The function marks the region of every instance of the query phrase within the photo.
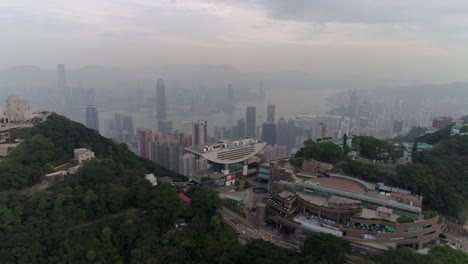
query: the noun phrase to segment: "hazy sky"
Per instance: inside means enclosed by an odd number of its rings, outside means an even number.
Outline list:
[[[233,0],[171,0],[0,0],[0,68],[23,64],[32,64],[51,67],[58,63],[64,63],[68,66],[75,67],[91,64],[120,67],[136,67],[169,64],[231,64],[243,71],[265,71],[279,69],[293,69],[317,74],[379,76],[400,76],[426,81],[467,81],[468,57],[468,1],[462,0]]]

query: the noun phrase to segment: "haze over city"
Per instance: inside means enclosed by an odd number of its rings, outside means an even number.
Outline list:
[[[429,264],[442,263],[468,263],[468,48],[468,1],[456,0],[69,0],[0,0],[0,262],[5,263],[308,263]]]
[[[333,0],[329,1],[283,0],[217,1],[190,0],[184,1],[107,0],[101,1],[73,1],[43,0],[40,4],[32,0],[1,1],[1,24],[2,40],[0,52],[0,68],[7,68],[21,64],[34,65],[50,68],[57,63],[64,63],[71,68],[77,68],[92,64],[115,68],[133,68],[152,67],[170,64],[229,64],[244,72],[288,70],[305,72],[311,76],[377,78],[392,83],[425,82],[458,82],[467,80],[464,69],[468,68],[467,27],[468,3],[462,0],[396,1],[370,1],[366,0],[346,1]]]

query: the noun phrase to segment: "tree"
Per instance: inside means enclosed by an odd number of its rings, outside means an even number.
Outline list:
[[[320,143],[316,143],[311,140],[304,141],[304,146],[296,153],[293,162],[294,166],[299,167],[301,166],[303,161],[312,159],[324,162],[333,163],[337,162],[343,158],[343,150],[337,145],[333,143],[329,142]]]
[[[210,219],[222,206],[222,202],[217,191],[206,187],[195,187],[188,190],[187,194],[191,199],[191,205],[189,209],[189,214],[191,217],[198,216],[204,219]]]
[[[430,170],[422,165],[411,163],[403,165],[397,165],[397,171],[400,176],[400,178],[405,187],[411,190],[416,193],[425,195],[429,195],[433,193],[435,189],[435,181]]]
[[[406,152],[406,148],[404,145],[400,144],[389,144],[389,147],[388,145],[387,150],[392,161],[394,163],[402,157],[403,157],[405,150]]]
[[[337,264],[346,263],[346,259],[345,255],[351,253],[351,248],[350,244],[346,241],[340,238],[330,234],[320,233],[315,235],[307,237],[302,248],[302,255],[316,263],[319,262],[333,264]]]
[[[350,151],[348,144],[347,146],[348,137],[346,133],[343,136],[343,143],[342,141],[343,147],[343,153],[345,157]]]

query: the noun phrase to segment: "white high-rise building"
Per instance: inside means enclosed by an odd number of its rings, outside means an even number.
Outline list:
[[[207,126],[207,122],[206,120],[202,121],[201,120],[196,123],[193,124],[192,144],[192,147],[199,146],[204,146],[208,144]]]
[[[179,173],[183,175],[188,177],[189,176],[191,172],[195,171],[196,166],[195,165],[196,160],[195,159],[195,155],[190,153],[186,153],[186,154],[180,156],[179,159]]]
[[[31,110],[30,111],[29,101],[25,99],[20,99],[19,97],[13,96],[9,96],[7,99],[7,111],[10,121],[15,122],[20,122],[24,121],[29,120],[33,117]]]

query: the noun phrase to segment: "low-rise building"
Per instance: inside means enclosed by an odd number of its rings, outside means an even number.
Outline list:
[[[77,160],[79,165],[85,161],[95,158],[95,154],[92,151],[85,148],[81,148],[79,149],[75,149],[74,152],[74,156],[75,160]]]
[[[272,195],[265,200],[268,207],[267,220],[289,229],[296,235],[300,233],[309,234],[320,232],[329,233],[346,239],[353,243],[361,244],[375,248],[405,246],[420,249],[431,242],[437,239],[444,226],[444,222],[438,215],[422,214],[422,196],[411,195],[408,191],[379,184],[373,184],[346,176],[340,175],[335,175],[331,177],[324,177],[313,179],[304,183],[300,182],[276,181],[272,183]]]
[[[322,172],[330,171],[332,168],[333,170],[333,165],[328,163],[320,162],[315,160],[311,160],[309,161],[305,161],[302,163],[301,170],[307,172],[311,173],[318,172]]]
[[[29,101],[25,99],[20,99],[19,97],[13,96],[9,96],[7,99],[7,113],[11,122],[23,122],[29,120],[33,117],[31,110],[30,111]]]
[[[157,186],[157,180],[154,174],[147,174],[146,176],[145,174],[145,179],[149,181],[150,182],[152,186]]]

